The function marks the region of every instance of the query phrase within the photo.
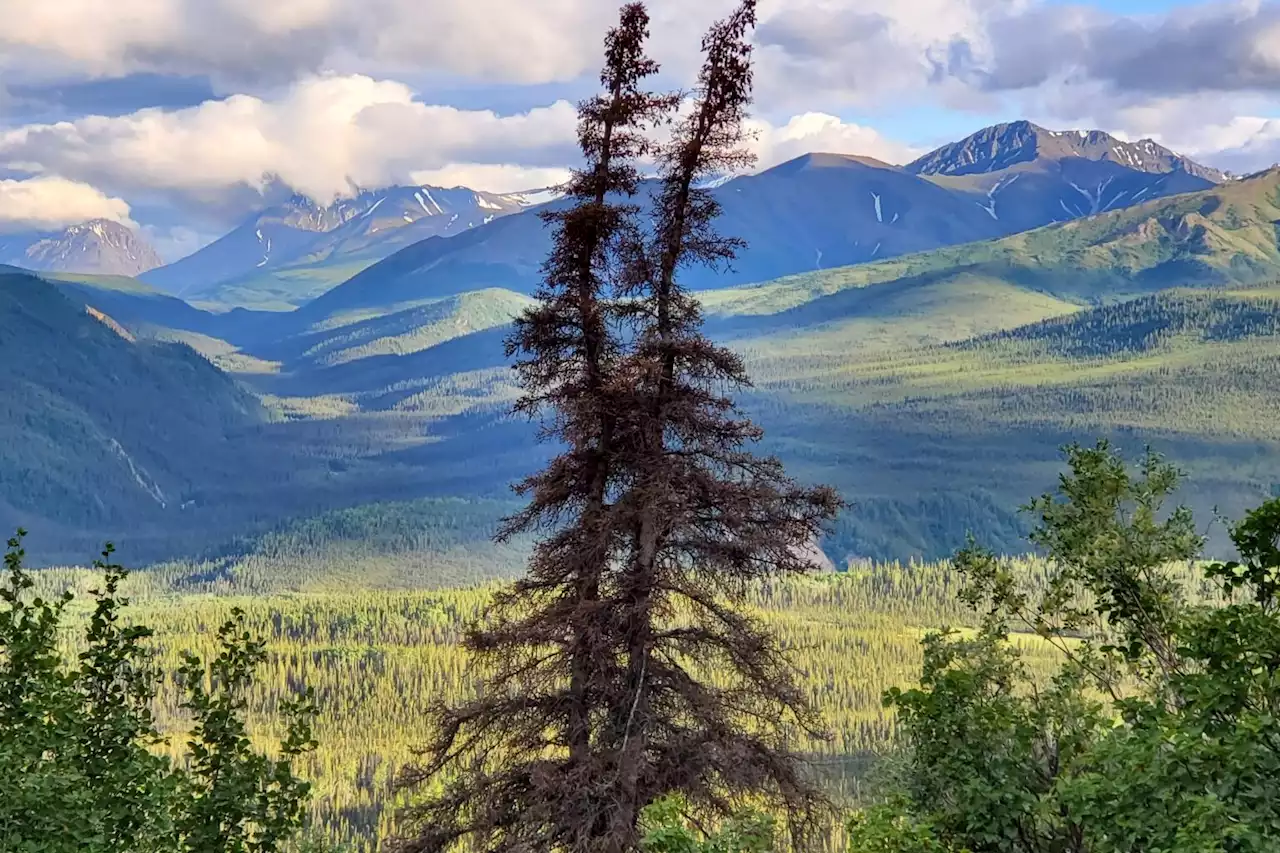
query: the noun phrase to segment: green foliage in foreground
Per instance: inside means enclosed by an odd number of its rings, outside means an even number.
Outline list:
[[[83,650],[69,662],[60,650],[60,632],[71,595],[67,593],[52,601],[30,594],[36,582],[22,568],[21,534],[9,541],[0,602],[0,848],[9,853],[274,853],[285,850],[301,824],[310,785],[293,774],[292,762],[316,747],[310,731],[316,711],[309,692],[280,702],[277,710],[288,731],[274,759],[254,752],[246,735],[244,711],[252,674],[265,657],[264,645],[243,629],[243,614],[235,610],[217,633],[218,653],[210,661],[186,652],[177,674],[181,708],[194,723],[181,761],[175,763],[155,749],[164,742],[152,712],[160,678],[146,647],[151,629],[122,624],[124,568],[110,562],[110,548],[95,565],[102,577],[83,638]]]
[[[896,709],[907,755],[897,787],[902,804],[878,810],[853,825],[853,851],[1016,853],[1260,853],[1280,847],[1280,802],[1273,793],[1280,762],[1280,499],[1262,505],[1231,531],[1240,561],[1212,564],[1203,572],[1210,594],[1205,602],[1189,600],[1166,567],[1196,558],[1202,543],[1188,510],[1163,508],[1180,479],[1177,471],[1150,454],[1135,475],[1105,443],[1094,448],[1073,448],[1057,494],[1044,496],[1027,507],[1039,521],[1032,538],[1049,554],[1051,570],[1042,589],[1030,591],[989,554],[972,546],[956,560],[967,581],[962,597],[982,619],[977,634],[934,633],[925,640],[923,674],[916,689],[889,691],[885,701]],[[1011,639],[1014,629],[1032,630],[1060,651],[1062,664],[1048,680],[1031,672]]]
[[[776,848],[777,835],[773,818],[766,814],[748,810],[709,830],[692,826],[684,817],[684,802],[677,798],[666,798],[650,805],[642,814],[642,826],[644,833],[641,844],[641,853],[772,853]]]
[[[480,674],[458,644],[467,624],[485,615],[495,586],[434,590],[373,588],[342,566],[295,567],[290,577],[305,581],[293,587],[264,587],[258,575],[231,575],[216,584],[197,586],[184,574],[139,571],[125,581],[135,618],[155,628],[156,665],[166,672],[178,669],[184,649],[209,657],[217,652],[214,632],[237,608],[243,612],[246,630],[267,640],[267,656],[246,696],[249,736],[258,752],[270,751],[286,734],[277,712],[278,701],[304,684],[314,688],[322,712],[315,722],[316,751],[299,759],[296,771],[313,783],[309,820],[318,831],[357,850],[369,850],[392,832],[392,816],[399,801],[391,789],[394,776],[430,734],[420,709],[442,700],[457,701],[474,695]],[[787,580],[755,588],[749,595],[750,612],[780,636],[802,673],[801,684],[822,715],[832,737],[798,744],[840,803],[857,795],[867,765],[894,745],[894,717],[879,701],[884,689],[911,681],[921,668],[920,639],[927,630],[946,624],[969,624],[969,616],[956,600],[958,577],[948,563],[858,563],[847,572]],[[162,732],[186,732],[189,722],[177,687],[168,683],[157,698],[156,719]],[[95,583],[91,572],[49,569],[35,575],[41,592],[54,597],[66,589],[85,592]],[[1020,635],[1030,665],[1047,674],[1055,664],[1053,648],[1037,637]],[[1046,568],[1034,560],[1009,561],[1012,571],[1035,578]],[[434,575],[438,558],[422,555],[424,575]],[[171,743],[160,750],[180,761],[180,744]]]

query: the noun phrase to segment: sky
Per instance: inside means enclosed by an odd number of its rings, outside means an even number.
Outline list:
[[[98,215],[138,227],[171,260],[193,250],[286,192],[300,192],[324,204],[362,188],[417,182],[509,193],[557,184],[575,163],[575,102],[595,91],[603,35],[618,13],[610,0],[0,0],[0,232],[57,229]],[[1126,139],[1150,138],[1209,165],[1244,173],[1280,162],[1280,0],[761,0],[756,45],[755,151],[761,169],[813,150],[860,154],[900,163],[993,123],[1026,118],[1053,129],[1102,129]],[[654,87],[686,90],[696,78],[700,34],[736,0],[649,0],[653,20],[650,52],[664,68]]]

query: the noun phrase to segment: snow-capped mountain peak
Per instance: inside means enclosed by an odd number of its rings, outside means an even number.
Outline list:
[[[248,276],[271,275],[277,269],[346,258],[356,269],[360,263],[372,263],[418,240],[456,235],[500,217],[521,211],[528,205],[524,198],[457,187],[446,188],[428,185],[410,185],[359,190],[352,196],[325,205],[303,195],[295,195],[254,215],[238,228],[193,255],[146,276],[148,281],[188,297],[216,289],[216,285]]]
[[[1219,170],[1197,163],[1162,146],[1150,139],[1127,142],[1100,130],[1049,130],[1028,121],[1018,121],[988,127],[959,141],[945,145],[909,164],[906,170],[919,175],[958,176],[995,172],[1024,163],[1056,161],[1072,158],[1109,162],[1137,171],[1153,174],[1180,172],[1217,183],[1227,180],[1228,176]]]
[[[0,262],[38,271],[133,276],[163,265],[163,261],[153,247],[131,229],[120,223],[105,219],[97,219],[72,225],[59,232],[31,232],[0,237]]]

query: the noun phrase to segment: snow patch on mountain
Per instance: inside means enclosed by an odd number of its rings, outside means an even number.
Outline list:
[[[730,174],[712,177],[704,180],[696,184],[694,188],[701,189],[715,189],[725,185],[739,176]]]
[[[1090,205],[1087,215],[1095,215],[1107,209],[1102,203],[1102,197],[1107,188],[1112,182],[1114,178],[1109,178],[1099,183],[1095,189],[1091,191],[1085,189],[1072,181],[1068,180],[1067,183],[1083,195]]]
[[[557,200],[564,196],[564,192],[558,188],[544,188],[544,189],[513,193],[509,197],[518,204],[525,207],[535,206]]]

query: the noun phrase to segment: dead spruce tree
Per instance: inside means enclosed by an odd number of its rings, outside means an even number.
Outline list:
[[[436,708],[437,738],[423,751],[428,761],[403,773],[400,783],[409,788],[442,781],[440,793],[405,812],[401,851],[439,851],[461,842],[482,850],[603,851],[607,848],[613,752],[601,748],[598,730],[607,689],[621,678],[601,584],[625,536],[611,520],[608,499],[616,484],[613,463],[621,344],[613,283],[618,242],[635,231],[638,160],[649,151],[647,132],[679,104],[676,97],[650,94],[642,84],[659,69],[645,54],[649,18],[642,3],[623,6],[619,25],[606,36],[603,93],[579,106],[579,140],[585,163],[565,188],[571,204],[542,214],[555,233],[536,307],[519,317],[506,346],[526,392],[516,410],[544,421],[543,434],[567,448],[544,469],[516,486],[530,501],[524,511],[506,523],[502,536],[533,530],[550,531],[534,550],[526,577],[498,597],[488,624],[471,632],[465,642],[477,659],[491,668],[482,698],[457,708]]]
[[[436,737],[400,781],[405,788],[431,787],[423,801],[403,812],[401,852],[430,853],[458,846],[495,853],[628,853],[639,846],[641,810],[664,795],[679,794],[700,813],[725,813],[746,797],[786,808],[798,830],[821,800],[807,784],[787,733],[816,732],[817,724],[776,641],[734,606],[734,597],[756,580],[811,569],[810,548],[839,503],[832,491],[803,489],[787,479],[778,463],[747,452],[760,431],[737,413],[727,393],[748,383],[741,360],[703,338],[697,302],[679,286],[678,272],[692,263],[726,263],[741,243],[714,234],[718,205],[698,184],[710,173],[749,162],[738,149],[751,81],[749,35],[756,15],[750,0],[704,38],[705,59],[690,115],[678,123],[670,142],[651,151],[645,131],[678,108],[679,100],[641,90],[656,67],[644,55],[648,19],[641,4],[629,4],[606,41],[605,93],[580,107],[580,140],[586,164],[569,185],[570,207],[547,217],[556,230],[539,306],[520,319],[508,346],[527,392],[518,408],[544,418],[544,432],[566,447],[547,467],[518,486],[531,503],[504,531],[543,531],[526,577],[499,598],[486,624],[470,633],[466,644],[488,668],[480,699],[436,712]],[[641,228],[633,198],[640,184],[635,162],[650,153],[661,167],[649,226]]]
[[[745,0],[734,14],[712,27],[703,42],[704,61],[691,110],[658,153],[659,179],[651,231],[626,251],[629,314],[636,325],[636,345],[620,367],[633,394],[626,406],[628,445],[616,461],[629,485],[615,512],[630,527],[630,546],[618,582],[617,619],[626,671],[622,694],[612,702],[613,736],[620,750],[615,837],[631,839],[640,809],[662,795],[677,792],[698,811],[724,814],[744,798],[763,800],[789,814],[793,835],[802,835],[821,811],[822,799],[809,783],[791,746],[799,735],[819,733],[818,722],[775,638],[733,605],[750,583],[813,569],[816,537],[841,506],[834,490],[802,487],[787,478],[779,461],[749,452],[762,432],[736,409],[729,394],[750,384],[741,358],[704,337],[699,301],[679,284],[680,270],[698,264],[717,266],[730,262],[743,243],[714,231],[721,205],[701,184],[711,175],[738,170],[750,164],[743,124],[752,88],[752,52],[748,39],[755,24],[756,0]]]

